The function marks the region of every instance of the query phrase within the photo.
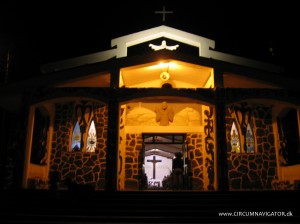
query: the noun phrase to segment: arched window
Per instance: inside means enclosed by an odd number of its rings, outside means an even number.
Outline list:
[[[77,121],[74,127],[72,135],[72,142],[70,151],[71,151],[75,152],[80,151],[81,147],[81,134],[80,127],[78,121]]]
[[[253,130],[250,124],[251,123],[248,123],[246,131],[246,152],[249,153],[254,153],[254,139]]]
[[[96,134],[96,130],[94,120],[92,120],[90,124],[90,126],[88,130],[87,142],[86,151],[89,152],[95,152],[96,145],[97,139]]]
[[[234,121],[232,124],[230,135],[231,139],[230,138],[231,148],[231,152],[233,152],[240,153],[241,149],[240,144],[240,139],[238,130],[236,125]]]

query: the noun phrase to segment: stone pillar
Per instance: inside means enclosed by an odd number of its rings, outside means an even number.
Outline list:
[[[226,124],[225,119],[226,115],[225,108],[225,102],[226,90],[223,88],[216,88],[216,124],[217,134],[216,138],[217,146],[217,159],[218,169],[217,173],[218,177],[218,190],[223,191],[228,191],[228,173],[227,154],[226,133]]]
[[[111,79],[109,95],[108,110],[108,121],[107,140],[107,144],[106,167],[107,165],[106,172],[106,178],[105,191],[117,191],[117,169],[118,159],[117,161],[118,155],[118,128],[119,106],[118,98],[119,80],[119,68],[115,68],[111,70]]]

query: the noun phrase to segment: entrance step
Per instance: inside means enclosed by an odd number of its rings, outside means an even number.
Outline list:
[[[299,223],[300,219],[299,212],[299,192],[295,191],[271,191],[231,192],[203,192],[181,191],[129,191],[115,192],[97,191],[90,194],[79,193],[73,194],[67,191],[63,191],[53,192],[45,190],[22,190],[18,191],[5,191],[1,193],[1,202],[0,223],[102,223],[176,223],[221,223],[225,222],[238,223],[247,223],[251,222],[260,223]]]

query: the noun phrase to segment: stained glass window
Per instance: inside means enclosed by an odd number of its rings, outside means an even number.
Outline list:
[[[75,126],[73,130],[72,139],[72,144],[70,152],[71,151],[76,152],[76,151],[80,151],[81,145],[81,134],[80,127],[78,121],[77,121]]]
[[[246,152],[249,153],[254,153],[254,138],[252,128],[250,124],[248,123],[246,131],[246,149],[247,147]]]
[[[240,152],[240,142],[239,135],[235,122],[233,122],[230,134],[231,138],[230,142],[231,144],[231,152],[241,153]]]
[[[86,151],[89,152],[95,152],[97,138],[96,137],[96,130],[94,120],[92,120],[90,124],[89,131],[88,129],[87,144]]]

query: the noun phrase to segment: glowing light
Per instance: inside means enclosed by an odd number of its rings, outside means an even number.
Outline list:
[[[96,130],[94,120],[92,120],[89,130],[88,135],[87,142],[87,146],[86,151],[89,152],[95,152],[96,146],[97,137],[96,134]]]
[[[162,72],[160,76],[160,78],[162,81],[166,81],[169,80],[170,76],[168,72]]]

